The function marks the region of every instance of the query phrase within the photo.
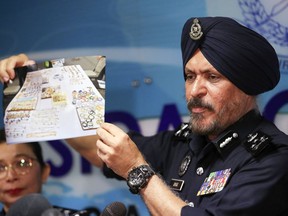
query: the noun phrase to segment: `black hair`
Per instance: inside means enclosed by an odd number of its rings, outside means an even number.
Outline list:
[[[26,143],[22,143],[24,144],[28,146],[29,146],[35,155],[41,167],[42,170],[45,166],[45,163],[43,157],[42,150],[41,146],[39,142],[28,142]],[[6,142],[6,138],[5,129],[1,128],[3,129],[0,129],[0,143],[2,142]]]

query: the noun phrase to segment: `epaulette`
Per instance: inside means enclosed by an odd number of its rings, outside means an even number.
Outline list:
[[[178,139],[185,140],[187,140],[189,136],[191,133],[191,129],[189,127],[189,123],[182,123],[179,128],[178,128],[174,134],[174,137]]]
[[[266,134],[260,131],[255,131],[257,132],[250,133],[247,137],[245,143],[244,141],[244,145],[247,151],[251,153],[254,157],[257,157],[263,150],[272,145],[271,140],[271,138]]]

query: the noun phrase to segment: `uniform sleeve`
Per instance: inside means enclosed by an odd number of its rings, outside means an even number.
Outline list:
[[[277,149],[272,153],[266,156],[257,158],[253,158],[246,164],[241,167],[231,176],[229,181],[223,190],[212,195],[204,196],[200,206],[194,207],[186,206],[182,208],[181,216],[190,216],[194,215],[201,216],[256,216],[254,215],[269,216],[274,215],[281,216],[288,215],[288,209],[287,205],[288,201],[288,173],[287,169],[288,159],[288,152],[286,147],[284,150]],[[238,160],[236,156],[234,160]]]
[[[172,147],[174,140],[173,135],[174,137],[174,132],[172,131],[164,131],[166,132],[161,132],[153,136],[146,137],[139,134],[138,133],[130,132],[129,135],[133,141],[134,141],[141,152],[144,156],[147,162],[152,166],[154,170],[161,174],[166,169],[167,159],[169,156],[173,148]]]

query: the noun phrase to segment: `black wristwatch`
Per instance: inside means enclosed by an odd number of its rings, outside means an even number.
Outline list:
[[[127,184],[129,187],[130,192],[134,194],[139,194],[140,190],[144,188],[147,184],[149,180],[155,173],[149,165],[141,165],[135,168],[134,168],[128,173]]]

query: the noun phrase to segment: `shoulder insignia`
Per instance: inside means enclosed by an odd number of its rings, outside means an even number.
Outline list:
[[[267,135],[262,132],[258,131],[257,131],[248,135],[246,140],[244,144],[244,145],[248,152],[249,152],[254,156],[258,156],[265,148],[271,144],[271,138]]]

